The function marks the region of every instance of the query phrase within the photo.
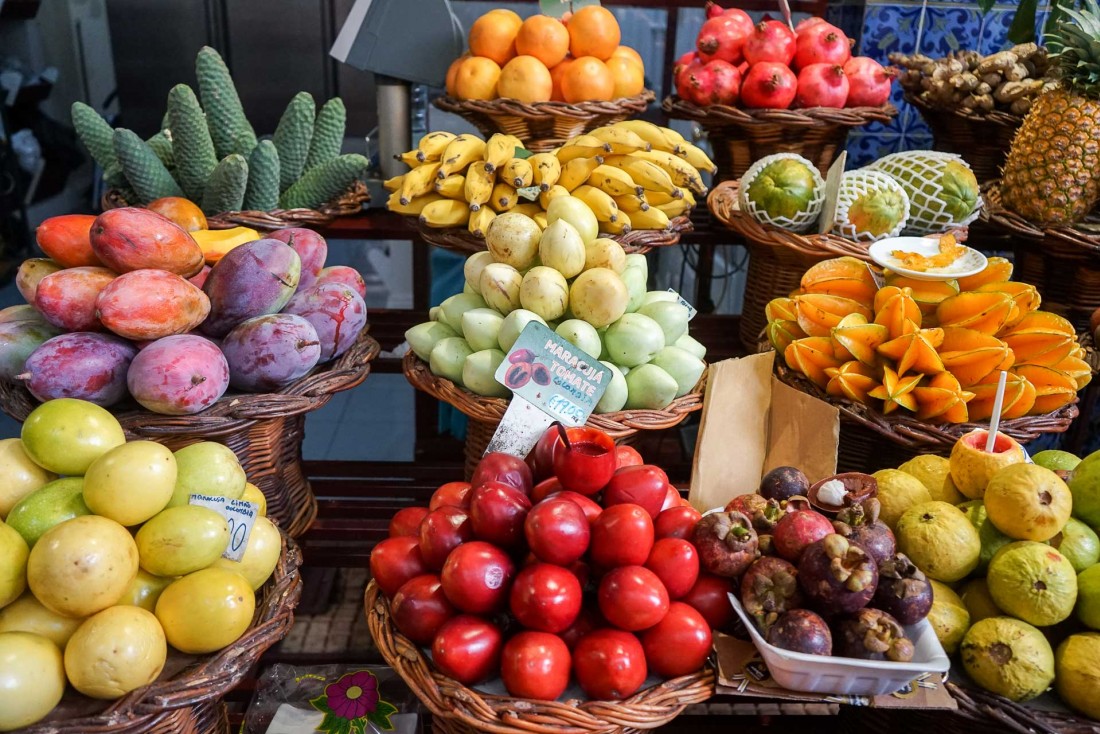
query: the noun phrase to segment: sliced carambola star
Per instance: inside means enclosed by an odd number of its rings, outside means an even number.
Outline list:
[[[848,298],[813,293],[798,295],[792,299],[797,307],[797,320],[802,330],[811,336],[830,337],[831,331],[846,316],[853,313],[859,313],[870,319],[871,311],[865,305]]]
[[[886,286],[878,291],[875,298],[874,310],[875,314],[874,323],[885,326],[888,331],[888,338],[893,339],[920,328],[922,315],[918,305],[912,296],[911,290],[907,288],[903,289],[892,286]]]
[[[869,392],[867,396],[884,401],[883,414],[890,414],[900,406],[912,412],[917,412],[917,403],[913,391],[924,376],[919,374],[900,377],[891,367],[884,367],[882,380],[880,385]]]
[[[879,383],[875,376],[875,369],[857,360],[852,360],[836,368],[829,368],[824,371],[829,378],[826,388],[827,394],[838,397],[845,397],[856,402],[867,403],[869,392],[876,387]]]
[[[788,366],[804,375],[816,384],[824,388],[827,384],[829,379],[825,372],[828,368],[841,366],[842,362],[835,357],[833,351],[833,342],[827,337],[807,337],[792,342],[784,351],[784,357]]]
[[[999,292],[985,292],[969,291],[946,299],[940,302],[936,310],[938,322],[941,326],[963,327],[991,335],[998,333],[1009,320],[1019,314],[1019,308],[1011,295]]]
[[[913,391],[918,405],[918,418],[925,420],[936,420],[956,423],[965,422],[967,418],[966,404],[974,398],[976,394],[962,389],[957,379],[950,372],[943,372],[931,378],[926,386],[917,386]]]
[[[781,320],[795,321],[797,318],[797,306],[791,298],[780,297],[773,299],[766,304],[765,309],[765,315],[768,321]]]
[[[1012,351],[1000,340],[995,337],[969,329],[957,327],[945,327],[944,338],[939,348],[939,354],[946,370],[952,372],[963,387],[968,387],[982,381],[992,372],[998,369],[1007,369],[1012,366],[1014,358]]]
[[[878,362],[876,351],[887,339],[888,331],[885,326],[868,322],[867,318],[860,314],[849,314],[832,331],[832,336],[838,347],[836,351],[837,356],[843,359],[849,356],[869,366],[875,366]]]
[[[944,365],[936,349],[943,342],[944,332],[941,328],[925,329],[907,330],[907,333],[878,346],[878,353],[896,362],[898,374],[905,374],[911,370],[927,375],[944,371]]]

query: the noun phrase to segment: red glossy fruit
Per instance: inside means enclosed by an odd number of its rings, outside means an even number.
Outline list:
[[[743,52],[745,59],[750,65],[762,62],[775,62],[789,65],[794,57],[796,49],[796,35],[785,23],[775,20],[764,20],[756,25],[754,31],[746,41],[743,47]]]
[[[700,569],[698,552],[690,541],[677,538],[665,538],[656,541],[645,566],[657,576],[665,587],[670,599],[679,599],[688,593],[697,581]]]
[[[607,568],[644,564],[652,548],[654,535],[652,518],[644,508],[632,504],[620,504],[606,508],[593,523],[589,554],[592,561],[600,567]]]
[[[763,62],[750,67],[742,82],[741,89],[741,102],[745,107],[754,108],[786,109],[790,107],[794,100],[797,88],[797,76],[785,65],[774,62]]]
[[[374,546],[370,556],[370,569],[372,578],[376,581],[382,593],[391,598],[404,583],[415,577],[430,573],[421,555],[417,537],[402,536],[385,539]]]
[[[667,496],[668,478],[664,471],[654,465],[623,467],[617,471],[608,483],[603,494],[603,503],[605,507],[622,504],[632,504],[640,506],[647,511],[652,519],[659,514]]]
[[[712,629],[724,629],[732,622],[734,614],[728,595],[733,589],[732,580],[701,572],[697,581],[690,591],[683,597],[679,601],[687,604],[697,610],[704,618]]]
[[[690,605],[680,602],[672,602],[666,615],[658,624],[642,633],[641,640],[649,670],[664,677],[676,677],[691,674],[702,668],[711,651],[712,641],[711,629],[701,614]]]
[[[562,566],[567,566],[582,557],[587,550],[590,538],[589,523],[584,511],[577,503],[567,499],[552,498],[538,504],[527,514],[524,527],[525,535],[529,548],[540,560]]]
[[[408,507],[398,511],[391,520],[388,528],[389,538],[407,536],[419,538],[419,527],[423,519],[428,515],[430,509],[423,507]]]
[[[561,492],[563,489],[559,481],[556,477],[552,476],[541,481],[533,487],[531,494],[531,502],[538,503],[553,494]]]
[[[843,66],[851,56],[851,43],[845,34],[838,28],[828,23],[820,23],[804,27],[797,32],[796,49],[793,66],[800,69],[816,63],[829,63]]]
[[[453,506],[468,510],[470,500],[471,484],[467,482],[456,481],[443,484],[433,493],[429,503],[429,509],[434,510],[446,506]]]
[[[845,104],[846,107],[879,106],[886,104],[890,96],[892,82],[896,73],[893,68],[888,70],[869,57],[853,57],[843,65],[849,82],[849,94]]]
[[[523,567],[516,576],[510,593],[510,608],[517,621],[526,628],[553,633],[564,631],[576,620],[582,605],[582,588],[576,576],[567,569],[547,563],[538,563]]]
[[[498,481],[520,490],[525,494],[529,494],[533,486],[531,470],[523,460],[505,453],[495,452],[484,455],[471,477],[470,484],[475,488],[490,481]]]
[[[678,60],[674,67],[674,80],[678,96],[682,98],[689,99],[690,74],[703,64],[696,51],[690,51],[683,54]],[[619,466],[630,465],[640,465],[644,463],[639,453],[637,460],[629,463],[619,463]]]
[[[637,637],[630,633],[612,629],[601,629],[590,633],[579,640],[574,650],[573,669],[578,683],[590,698],[604,700],[620,700],[634,694],[644,682],[647,676],[647,667],[643,648]]]
[[[441,570],[450,552],[463,543],[473,539],[473,533],[468,514],[464,510],[447,506],[430,512],[421,523],[419,530],[419,539],[420,551],[427,566],[434,570]]]
[[[743,11],[732,8],[720,15],[705,21],[699,32],[696,45],[700,56],[705,63],[715,59],[719,59],[734,64],[741,63],[744,43],[752,34],[754,27],[751,18]]]
[[[677,538],[690,539],[693,533],[695,525],[701,518],[701,514],[691,506],[682,505],[664,510],[660,513],[654,522],[655,538]]]
[[[416,644],[427,645],[431,643],[440,627],[457,613],[444,594],[439,576],[432,574],[426,574],[411,579],[401,586],[395,594],[391,603],[391,615],[398,630]]]
[[[466,685],[470,685],[492,677],[498,672],[503,642],[503,636],[499,627],[481,618],[470,615],[459,615],[446,622],[438,631],[432,643],[433,663],[446,675]]]
[[[515,572],[515,565],[504,551],[488,542],[472,541],[459,546],[447,558],[441,574],[443,589],[449,601],[461,611],[473,614],[487,614],[503,608],[506,604],[510,584]]]
[[[577,642],[586,635],[595,630],[607,627],[607,623],[598,610],[589,606],[585,606],[572,625],[558,635],[572,652]]]
[[[590,525],[603,511],[603,507],[591,498],[571,491],[564,491],[553,495],[555,499],[569,499],[578,505],[583,510]]]
[[[681,502],[682,498],[678,489],[672,485],[668,485],[666,489],[666,495],[661,507],[660,513],[668,509],[681,506]]]
[[[839,108],[844,107],[849,94],[849,82],[842,66],[837,64],[822,63],[806,66],[799,72],[796,97],[796,105],[803,108],[816,107]]]
[[[527,462],[531,469],[535,482],[542,482],[553,475],[553,457],[557,447],[562,445],[559,433],[556,426],[551,426],[544,433],[528,456]]]
[[[668,611],[670,596],[657,575],[644,566],[626,566],[611,570],[601,579],[598,595],[599,608],[604,617],[615,626],[628,631],[636,631],[648,628],[659,622]]]
[[[831,521],[823,515],[810,510],[799,510],[782,516],[773,531],[773,542],[776,552],[783,558],[792,562],[797,562],[806,547],[834,532]]]
[[[507,548],[511,548],[522,542],[524,521],[531,507],[531,500],[525,493],[499,481],[491,480],[479,486],[471,492],[469,513],[474,537]]]
[[[501,658],[501,676],[506,689],[512,696],[540,700],[555,700],[564,692],[569,683],[571,664],[571,655],[566,645],[557,635],[535,631],[525,631],[514,635],[504,646]]]
[[[554,474],[559,480],[564,489],[577,492],[584,495],[593,495],[602,490],[614,474],[616,465],[614,441],[606,434],[601,431],[585,427],[566,429],[570,445],[557,448],[554,452],[553,459]]]
[[[630,446],[622,445],[617,445],[615,451],[617,468],[622,468],[626,466],[642,466],[645,462],[641,455],[637,450]]]

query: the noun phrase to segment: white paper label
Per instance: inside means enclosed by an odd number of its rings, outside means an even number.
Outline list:
[[[668,288],[666,292],[676,295],[678,302],[688,310],[689,315],[688,320],[691,321],[697,314],[697,310],[673,288]]]
[[[259,513],[259,505],[248,501],[229,499],[225,497],[191,494],[188,504],[206,507],[219,513],[226,519],[229,529],[229,539],[222,557],[239,562],[243,557],[254,522]]]

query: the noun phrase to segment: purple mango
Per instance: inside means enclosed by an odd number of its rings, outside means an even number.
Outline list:
[[[305,318],[316,330],[320,343],[321,351],[320,362],[324,363],[341,355],[354,344],[367,321],[367,309],[362,297],[351,288],[341,283],[327,283],[298,291],[284,309],[284,313],[294,314]]]
[[[286,243],[298,253],[301,261],[301,272],[298,287],[302,289],[312,286],[323,268],[327,257],[328,248],[325,239],[317,233],[309,229],[301,228],[285,228],[269,233],[269,238],[278,240]]]
[[[255,317],[240,324],[227,334],[222,343],[222,349],[230,369],[230,383],[234,388],[251,392],[270,392],[279,390],[305,375],[318,363],[322,351],[317,332],[308,320],[293,314],[275,314]]]
[[[113,405],[124,398],[127,392],[126,375],[138,350],[130,343],[116,336],[91,332],[75,332],[59,335],[44,342],[26,359],[24,372],[17,377],[24,380],[27,388],[36,398],[43,401],[59,398],[77,398],[105,407]]]
[[[237,325],[249,318],[279,312],[291,298],[298,286],[301,269],[301,260],[295,250],[283,242],[273,239],[260,239],[233,248],[213,266],[202,288],[209,298],[211,306],[209,315],[200,328],[203,334],[222,338]]]
[[[349,286],[365,299],[366,295],[366,287],[365,282],[360,273],[355,269],[348,266],[339,265],[325,268],[321,270],[314,285],[319,285],[329,283],[342,283]]]
[[[202,336],[186,334],[164,337],[148,345],[134,357],[127,375],[127,384],[131,394],[142,406],[154,412],[169,415],[184,415],[197,413],[210,406],[223,395],[229,385],[229,368],[225,358],[217,345]]]

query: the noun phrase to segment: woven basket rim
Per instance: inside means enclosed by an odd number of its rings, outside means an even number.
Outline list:
[[[376,582],[372,580],[364,593],[364,606],[369,628],[376,645],[387,663],[396,670],[434,716],[459,722],[476,730],[496,734],[583,734],[587,732],[607,733],[635,729],[650,729],[666,724],[689,705],[706,701],[714,695],[715,673],[709,664],[696,673],[671,679],[639,692],[622,701],[537,701],[483,693],[473,690],[438,672],[415,645],[393,627],[388,603],[379,592]]]
[[[903,97],[906,102],[915,107],[923,114],[935,115],[946,119],[955,118],[974,124],[991,124],[1006,127],[1016,128],[1022,124],[1024,117],[999,110],[984,113],[958,108],[943,108],[934,106],[909,91],[905,91]]]
[[[656,99],[655,91],[647,89],[635,96],[608,101],[592,101],[572,103],[553,101],[527,103],[511,98],[499,98],[491,100],[461,100],[444,94],[433,99],[433,104],[441,110],[457,114],[466,114],[505,115],[529,118],[567,117],[582,120],[601,116],[621,114],[625,111],[642,112]]]
[[[1023,703],[1014,702],[1006,698],[984,690],[972,684],[964,686],[948,680],[946,687],[957,703],[959,715],[971,720],[985,723],[991,719],[1001,724],[1004,731],[1012,731],[1021,734],[1095,734],[1100,731],[1100,723],[1082,716],[1053,711],[1048,711]]]
[[[428,365],[411,350],[403,356],[402,367],[406,378],[413,387],[451,405],[473,420],[488,423],[500,423],[509,404],[509,399],[477,396],[445,378],[432,374]],[[670,428],[682,422],[690,413],[701,410],[709,369],[706,369],[692,392],[674,400],[670,405],[660,410],[629,410],[600,414],[593,413],[589,418],[586,425],[603,431],[613,438],[620,438],[634,434],[641,430],[660,430]]]
[[[138,689],[114,702],[100,714],[67,720],[46,720],[19,731],[25,734],[79,734],[90,731],[103,732],[125,727],[128,732],[138,717],[156,717],[168,710],[191,706],[220,698],[229,692],[259,660],[263,653],[286,635],[293,623],[294,612],[302,593],[301,567],[302,557],[300,547],[280,528],[283,549],[271,579],[264,585],[262,601],[258,602],[253,625],[234,642],[217,652],[200,658],[198,662],[185,668],[173,676]]]
[[[1094,211],[1084,222],[1095,227],[1094,231],[1085,231],[1074,225],[1045,225],[1032,222],[1006,207],[1002,200],[1000,190],[1001,179],[997,179],[988,183],[984,188],[983,195],[986,205],[983,214],[984,219],[1013,235],[1034,241],[1053,241],[1059,244],[1070,245],[1081,250],[1083,254],[1100,254],[1100,211]]]
[[[697,121],[705,127],[714,128],[733,126],[750,129],[757,126],[774,125],[804,127],[821,127],[828,126],[859,127],[875,122],[887,123],[898,114],[898,109],[889,103],[879,107],[829,108],[819,107],[796,109],[751,109],[722,105],[700,106],[673,94],[663,100],[662,109],[672,117]]]

